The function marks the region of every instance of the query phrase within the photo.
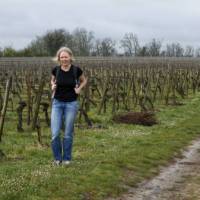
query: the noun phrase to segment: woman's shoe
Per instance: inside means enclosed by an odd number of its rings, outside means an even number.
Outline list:
[[[54,160],[52,163],[53,166],[57,166],[61,165],[61,161],[57,160]]]

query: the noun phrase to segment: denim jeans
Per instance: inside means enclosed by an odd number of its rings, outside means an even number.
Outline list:
[[[78,101],[66,102],[60,101],[56,99],[53,99],[52,105],[51,120],[51,124],[52,140],[51,144],[54,158],[56,160],[62,161],[71,160],[72,149],[73,139],[74,128],[74,124],[78,109],[79,106]],[[62,142],[61,141],[60,137],[60,133],[63,122],[64,122],[64,134]]]

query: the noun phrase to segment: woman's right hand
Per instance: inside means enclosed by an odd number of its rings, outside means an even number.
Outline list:
[[[56,88],[57,87],[56,82],[52,82],[51,87],[51,88],[53,92]]]

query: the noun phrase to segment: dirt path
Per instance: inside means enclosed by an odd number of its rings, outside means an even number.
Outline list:
[[[160,174],[149,181],[144,181],[143,183],[139,184],[137,188],[131,188],[128,193],[114,200],[195,200],[200,200],[200,138],[191,144],[183,153],[183,157],[180,159],[176,159],[174,163],[167,167],[163,167],[160,172]],[[113,200],[115,199],[108,199]]]

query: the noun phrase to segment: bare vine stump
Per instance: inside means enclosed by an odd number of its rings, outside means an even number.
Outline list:
[[[44,74],[42,74],[40,78],[39,88],[37,94],[36,99],[36,103],[34,113],[32,124],[32,129],[34,130],[36,127],[38,117],[39,113],[40,103],[42,98],[43,90],[45,85],[45,81]]]
[[[83,114],[86,124],[87,122],[88,127],[92,127],[92,122],[89,118],[86,111],[85,110],[80,108],[79,110],[81,113],[82,114]]]
[[[18,120],[17,131],[21,132],[25,131],[23,129],[22,123],[23,125],[23,116],[22,118],[23,114],[23,110],[26,106],[26,102],[22,101],[20,102],[19,103],[19,107],[17,109]]]
[[[38,139],[39,144],[42,145],[42,140],[41,129],[39,117],[36,124],[36,127]]]
[[[45,102],[42,102],[39,104],[43,106],[43,111],[45,115],[46,124],[49,126],[50,126],[50,119],[48,115],[48,112],[49,104]]]

